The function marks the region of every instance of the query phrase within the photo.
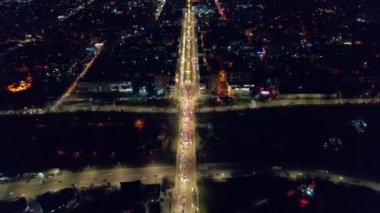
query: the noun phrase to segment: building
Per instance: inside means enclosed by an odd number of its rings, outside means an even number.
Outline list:
[[[131,211],[137,211],[145,208],[145,212],[157,212],[156,209],[159,209],[160,195],[160,184],[144,184],[139,180],[131,182],[120,182],[121,189],[120,187],[122,198],[124,202],[123,206],[128,207],[127,209]]]
[[[19,198],[10,200],[0,201],[0,212],[9,213],[14,213],[25,212],[27,209],[28,208],[26,199],[23,197],[21,198]]]
[[[224,96],[228,95],[228,89],[227,74],[225,70],[220,70],[218,75],[217,86],[217,91],[216,91],[218,96]]]
[[[144,187],[144,191],[146,199],[149,202],[160,202],[160,184],[146,184]]]
[[[37,197],[37,201],[38,201],[41,207],[42,212],[56,212],[61,209],[63,209],[70,208],[71,204],[75,203],[77,202],[76,197],[76,190],[73,188],[66,188],[54,193],[50,192],[45,193]]]
[[[159,74],[154,76],[154,82],[156,89],[160,89],[164,90],[167,87],[170,82],[170,77],[169,75]]]
[[[125,82],[78,82],[77,85],[77,91],[82,93],[108,93],[115,92],[122,93],[133,94],[133,89],[132,84],[129,80]]]

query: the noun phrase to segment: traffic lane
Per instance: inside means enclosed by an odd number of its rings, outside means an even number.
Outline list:
[[[71,187],[75,184],[76,187],[87,187],[93,184],[96,186],[105,184],[109,182],[113,185],[118,186],[120,182],[127,181],[141,180],[145,183],[150,183],[161,182],[164,176],[168,176],[172,178],[175,172],[175,166],[160,166],[158,167],[132,168],[121,168],[102,170],[93,170],[76,173],[64,172],[62,175],[44,179],[36,179],[29,182],[25,182],[21,181],[12,183],[0,184],[0,200],[12,198],[19,196],[34,197],[45,192],[52,191],[56,191],[67,187]],[[41,183],[42,180],[46,182]]]
[[[368,177],[361,173],[354,174],[352,171],[346,171],[342,170],[336,171],[332,169],[328,170],[306,165],[301,167],[305,168],[300,168],[300,165],[295,166],[289,165],[283,166],[279,166],[267,167],[272,170],[262,169],[265,167],[260,167],[259,171],[254,168],[249,168],[245,165],[243,165],[232,163],[211,163],[209,164],[203,164],[199,166],[199,173],[198,173],[201,177],[205,177],[212,178],[218,180],[226,178],[230,178],[242,176],[251,176],[261,172],[270,172],[275,175],[281,177],[293,180],[296,180],[300,178],[311,177],[311,178],[322,179],[338,184],[344,184],[355,185],[369,188],[376,191],[380,192],[380,181],[377,180],[377,177]],[[292,167],[297,167],[297,169],[293,169]]]
[[[185,65],[187,66],[181,66],[181,77],[185,77],[185,86],[181,78],[179,87],[180,89],[179,98],[182,107],[180,117],[180,137],[178,143],[177,161],[176,180],[176,194],[174,202],[176,206],[175,210],[181,212],[185,210],[190,213],[194,200],[191,194],[194,185],[195,169],[195,158],[193,157],[195,154],[194,147],[189,146],[193,140],[194,134],[192,134],[194,127],[193,122],[194,120],[192,111],[194,110],[194,93],[193,95],[195,80],[194,65],[191,60],[194,48],[192,40],[193,38],[191,29],[194,27],[186,25],[191,24],[188,12],[184,15],[188,19],[183,23],[187,26],[183,35],[184,37],[182,45],[186,49],[182,53],[182,58],[187,58]]]
[[[355,185],[369,188],[375,191],[376,191],[380,192],[380,182],[372,180],[370,180],[358,177],[355,177],[343,174],[340,174],[333,171],[321,170],[297,170],[287,169],[284,169],[276,171],[273,173],[278,176],[290,179],[295,180],[306,177],[311,177],[325,179],[327,178],[328,181],[338,184],[342,183],[344,184]]]
[[[115,174],[115,178],[106,174],[99,174],[95,177],[91,175],[84,175],[80,177],[64,178],[53,180],[48,181],[42,184],[39,182],[32,183],[16,184],[10,185],[4,189],[1,189],[0,191],[4,191],[3,198],[4,199],[17,196],[25,195],[29,197],[33,197],[48,191],[55,191],[63,188],[70,187],[74,184],[78,187],[87,187],[91,184],[98,185],[102,185],[108,182],[114,185],[118,185],[119,182],[126,181],[141,180],[146,183],[160,182],[163,176],[167,175],[169,176],[174,174],[174,167],[173,171],[167,172],[163,171],[159,172],[141,172],[129,174]],[[123,177],[116,177],[121,176]]]

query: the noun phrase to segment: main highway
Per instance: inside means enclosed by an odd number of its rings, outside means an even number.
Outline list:
[[[178,98],[180,107],[178,144],[177,151],[175,184],[173,200],[174,206],[174,212],[188,213],[193,212],[198,212],[198,205],[196,165],[195,126],[195,106],[198,90],[198,55],[197,42],[195,30],[196,22],[194,12],[191,6],[189,1],[185,10],[182,25],[181,40],[179,48],[179,55],[177,75]]]
[[[361,98],[357,98],[355,99],[281,99],[262,102],[256,101],[254,104],[250,103],[235,105],[210,107],[206,106],[196,108],[197,113],[220,112],[253,109],[277,107],[286,107],[286,108],[298,106],[328,106],[351,105],[380,105],[380,98],[369,99]],[[63,102],[54,108],[49,106],[45,108],[34,108],[15,110],[0,110],[0,115],[34,115],[58,113],[71,113],[88,111],[89,112],[93,111],[100,112],[122,112],[145,113],[178,113],[178,109],[173,107],[166,107],[168,108],[160,107],[140,106],[118,105],[116,106],[111,104],[105,105],[96,104],[90,102],[86,105],[67,104]]]
[[[114,186],[119,186],[120,182],[129,181],[141,180],[144,184],[161,183],[163,178],[166,177],[172,179],[174,172],[174,166],[168,165],[155,164],[153,165],[148,165],[138,168],[122,166],[116,166],[112,168],[105,169],[93,167],[87,167],[82,171],[78,172],[62,171],[63,174],[52,177],[37,177],[27,182],[20,180],[12,182],[0,182],[0,200],[5,200],[23,196],[27,198],[33,198],[46,192],[58,191],[65,188],[74,186],[80,189],[85,188],[102,186],[108,183]]]
[[[80,189],[95,187],[111,184],[112,187],[119,187],[121,181],[129,181],[142,180],[143,184],[160,183],[166,177],[172,180],[175,171],[175,167],[171,165],[159,164],[155,164],[138,168],[122,166],[115,166],[114,168],[102,169],[94,167],[88,167],[79,172],[72,172],[63,170],[61,175],[50,177],[37,177],[27,182],[20,180],[10,182],[0,183],[0,200],[13,199],[17,197],[24,196],[28,199],[35,199],[35,197],[46,192],[58,191],[65,188],[75,186]],[[347,186],[352,186],[365,187],[380,193],[380,183],[376,175],[372,177],[361,173],[356,173],[350,170],[348,171],[309,165],[301,165],[283,164],[270,167],[270,164],[256,168],[253,164],[251,168],[245,165],[230,163],[214,163],[198,165],[198,176],[202,178],[210,178],[216,181],[222,182],[230,178],[241,177],[251,177],[257,174],[264,173],[292,180],[298,180],[299,178],[310,177],[317,179],[324,179],[336,184],[347,184]],[[168,213],[170,208],[166,205],[162,212]],[[196,212],[197,209],[191,210],[186,212]]]

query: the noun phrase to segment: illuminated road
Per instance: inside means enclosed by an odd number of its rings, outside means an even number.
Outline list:
[[[231,106],[206,107],[199,108],[196,112],[201,113],[218,112],[235,111],[252,109],[273,108],[278,108],[283,107],[287,108],[299,106],[337,106],[342,105],[340,106],[349,105],[380,105],[380,99],[376,98],[377,99],[363,99],[357,98],[359,99],[282,99],[260,102],[262,101],[255,101],[251,103],[237,105]]]
[[[158,5],[155,12],[155,20],[158,20],[165,5],[166,1],[167,0],[158,0]]]
[[[191,212],[198,212],[196,161],[195,132],[195,103],[198,90],[198,64],[197,42],[195,30],[195,15],[188,1],[188,6],[185,12],[182,27],[181,41],[179,53],[178,71],[177,75],[178,97],[180,107],[179,134],[177,153],[175,186],[173,200],[174,212],[188,213]]]
[[[282,99],[265,102],[257,102],[254,104],[245,104],[233,106],[202,107],[197,108],[195,112],[199,113],[220,112],[232,111],[278,107],[285,107],[287,108],[297,106],[328,106],[351,105],[379,105],[380,99],[376,98],[377,99],[313,99],[281,100]],[[44,108],[37,108],[14,110],[0,110],[0,115],[36,115],[54,113],[64,113],[71,112],[71,113],[87,111],[100,112],[124,112],[147,113],[178,113],[178,108],[171,108],[153,107],[120,105],[116,106],[111,104],[107,105],[99,105],[92,103],[84,106],[72,104],[68,106],[64,104],[52,111],[50,107]]]
[[[211,178],[215,181],[223,182],[230,178],[243,177],[250,177],[259,174],[269,174],[294,181],[301,180],[305,178],[320,180],[325,180],[337,184],[346,184],[349,186],[356,186],[368,188],[380,193],[380,182],[376,175],[369,175],[359,171],[336,169],[330,168],[330,170],[317,166],[297,164],[295,165],[289,164],[285,164],[281,166],[277,165],[274,165],[270,168],[264,170],[255,170],[253,165],[252,169],[245,166],[233,163],[212,163],[208,164],[199,165],[199,175],[205,178]]]
[[[57,191],[64,188],[71,187],[74,185],[79,188],[88,187],[93,184],[93,186],[100,186],[109,183],[114,186],[120,186],[120,182],[140,180],[145,184],[158,183],[162,183],[162,178],[166,176],[171,179],[174,174],[174,166],[156,165],[153,166],[147,166],[140,168],[136,168],[116,167],[112,169],[106,169],[88,168],[81,172],[71,173],[73,172],[63,171],[62,175],[49,178],[35,178],[29,182],[19,181],[0,184],[0,200],[10,199],[19,196],[24,196],[28,198],[32,198],[49,191]]]
[[[68,187],[72,187],[73,183],[77,188],[88,187],[92,184],[99,186],[109,183],[114,186],[119,186],[121,181],[130,181],[141,180],[146,184],[162,182],[162,178],[166,176],[171,180],[174,174],[175,167],[168,165],[154,165],[137,168],[118,167],[107,169],[88,168],[81,172],[74,172],[62,171],[62,175],[49,178],[37,178],[29,182],[19,181],[8,183],[4,183],[0,184],[0,200],[4,200],[14,198],[18,196],[26,196],[26,198],[34,198],[39,195],[49,191],[56,191]],[[317,179],[323,179],[338,184],[344,183],[351,185],[369,188],[380,193],[380,183],[376,177],[369,177],[360,173],[355,174],[352,170],[346,171],[337,171],[305,165],[304,167],[298,164],[295,166],[291,165],[273,166],[271,170],[265,170],[265,173],[271,173],[274,175],[292,180],[296,180],[303,177],[311,177]],[[199,165],[198,171],[198,176],[205,178],[211,178],[215,181],[225,181],[230,178],[241,177],[249,177],[261,173],[260,171],[241,165],[233,163],[211,163]],[[43,179],[46,183],[40,183]]]
[[[227,20],[226,13],[225,15],[224,9],[219,1],[220,0],[214,0],[215,4],[217,7],[218,12],[220,15],[222,20]]]
[[[66,100],[66,98],[70,96],[71,94],[76,88],[78,81],[85,76],[88,71],[92,66],[97,57],[99,56],[103,49],[103,44],[99,46],[99,50],[95,51],[93,56],[90,61],[85,64],[84,63],[84,67],[82,71],[68,88],[64,94],[58,99],[50,109],[52,111],[56,111],[59,106]],[[73,66],[75,66],[74,64]]]
[[[85,3],[81,4],[72,10],[70,11],[68,15],[64,16],[64,20],[70,19],[69,18],[74,16],[80,12],[81,11],[85,9],[87,3],[87,7],[95,1],[96,0],[84,0],[88,2],[83,2]]]

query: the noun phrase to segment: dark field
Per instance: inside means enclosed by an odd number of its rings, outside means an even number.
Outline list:
[[[258,175],[250,178],[241,178],[229,179],[225,182],[217,182],[207,179],[200,183],[200,200],[201,212],[206,213],[214,213],[218,212],[222,213],[249,212],[271,213],[275,212],[298,213],[314,213],[318,212],[331,213],[341,212],[354,213],[364,212],[369,213],[379,212],[380,208],[377,204],[380,199],[380,194],[368,189],[344,185],[336,185],[326,181],[316,180],[316,191],[310,200],[310,204],[302,208],[298,204],[299,196],[288,196],[289,190],[295,189],[301,185],[310,183],[310,181],[292,181],[280,178],[263,175]]]
[[[308,164],[352,170],[357,170],[361,172],[378,174],[380,166],[374,162],[379,162],[380,144],[378,140],[378,131],[380,127],[380,110],[375,106],[342,106],[338,107],[301,107],[270,109],[202,115],[198,115],[198,131],[200,144],[198,153],[200,162],[219,161],[233,161],[247,164],[276,163],[293,163]]]
[[[170,161],[173,156],[170,147],[175,137],[176,115],[119,113],[77,113],[73,114],[56,114],[33,116],[16,116],[0,117],[0,131],[2,136],[0,154],[0,170],[32,170],[55,167],[68,168],[76,168],[88,165],[113,165],[120,162],[130,164],[158,161]]]

